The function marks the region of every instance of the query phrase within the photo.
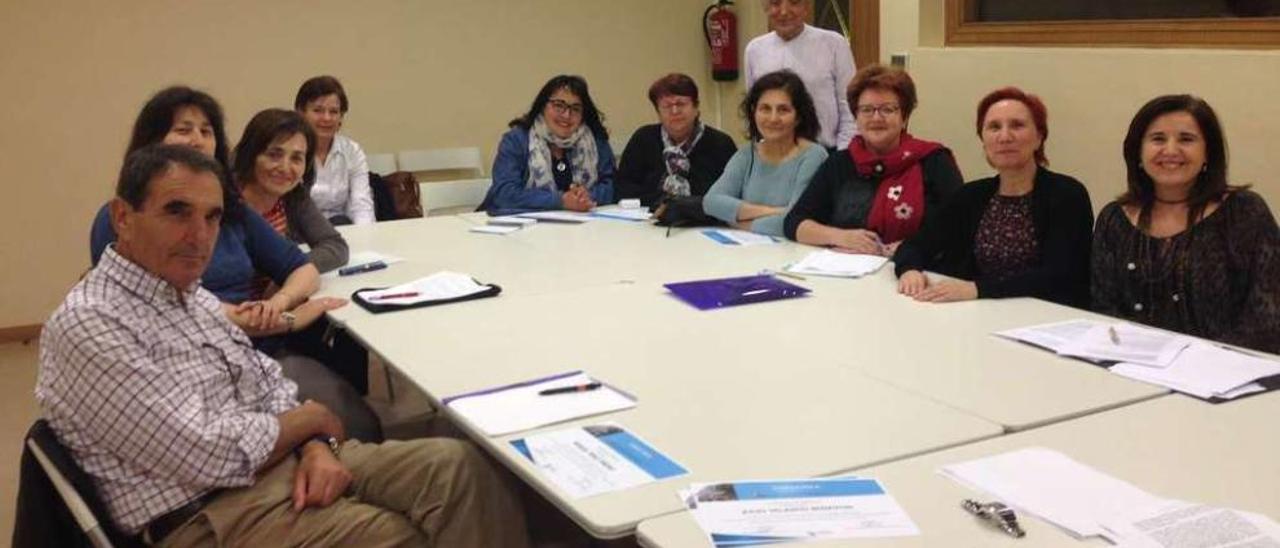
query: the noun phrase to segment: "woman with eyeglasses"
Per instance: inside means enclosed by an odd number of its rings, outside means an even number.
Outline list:
[[[567,210],[585,212],[599,205],[614,203],[614,157],[608,141],[608,133],[603,124],[603,116],[590,97],[586,81],[579,76],[559,75],[545,83],[526,114],[510,122],[510,129],[501,139],[492,169],[492,185],[479,209],[496,215],[535,210]]]
[[[1126,192],[1100,212],[1093,241],[1092,293],[1094,311],[1171,330],[1269,352],[1280,353],[1280,229],[1265,200],[1249,189],[1227,184],[1227,143],[1215,111],[1202,99],[1188,95],[1166,95],[1151,100],[1135,114],[1123,143],[1128,185]]]
[[[988,162],[998,174],[966,184],[956,191],[918,233],[904,241],[893,256],[901,293],[923,302],[961,301],[980,298],[1033,297],[1082,308],[1088,308],[1089,266],[1093,212],[1086,187],[1074,178],[1047,170],[1044,143],[1048,136],[1047,110],[1039,98],[1012,86],[992,91],[978,103],[976,126]],[[949,280],[929,280],[925,269],[947,275]]]
[[[730,136],[700,121],[699,91],[693,79],[683,74],[673,73],[660,78],[651,85],[647,95],[659,118],[659,123],[640,127],[632,136],[622,154],[616,178],[616,197],[620,200],[632,198],[639,199],[644,207],[657,207],[665,197],[703,196],[722,172],[737,148]]]
[[[739,149],[730,160],[723,173],[704,197],[703,208],[706,214],[734,227],[772,236],[783,236],[783,221],[827,156],[826,149],[814,141],[820,128],[813,101],[799,76],[787,69],[763,75],[752,85],[741,106],[741,114],[747,119],[750,142]]]
[[[891,256],[901,241],[913,235],[940,210],[942,203],[963,184],[963,179],[950,150],[939,143],[918,139],[907,132],[908,121],[916,106],[916,89],[910,76],[902,70],[875,64],[858,71],[847,90],[848,102],[852,105],[859,132],[851,141],[847,149],[829,157],[787,217],[784,228],[787,237],[802,243],[829,247],[843,252]]]

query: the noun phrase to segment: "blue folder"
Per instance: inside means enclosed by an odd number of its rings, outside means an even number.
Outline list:
[[[704,310],[799,297],[809,293],[809,289],[792,284],[769,275],[750,276],[704,280],[664,284],[666,288],[682,300],[700,310]]]

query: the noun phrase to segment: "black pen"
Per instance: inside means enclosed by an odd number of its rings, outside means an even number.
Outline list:
[[[346,276],[378,270],[387,268],[387,264],[382,260],[372,262],[359,265],[348,266],[341,268],[338,272],[340,276]]]
[[[538,395],[543,396],[582,392],[596,390],[603,385],[599,382],[591,382],[586,384],[561,387],[543,390],[538,392]]]

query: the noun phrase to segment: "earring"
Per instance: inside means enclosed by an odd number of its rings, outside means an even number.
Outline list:
[[[1206,174],[1209,166],[1207,162],[1205,162],[1202,166],[1201,172]]]

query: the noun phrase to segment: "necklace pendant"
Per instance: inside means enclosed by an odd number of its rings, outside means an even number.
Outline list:
[[[559,172],[564,172],[567,168],[567,167],[565,163],[566,162],[560,161],[556,163],[555,169]]]

